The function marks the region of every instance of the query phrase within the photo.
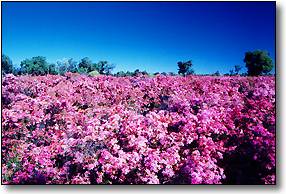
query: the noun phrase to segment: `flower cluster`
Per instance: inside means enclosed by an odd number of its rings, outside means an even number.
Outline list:
[[[258,77],[251,77],[172,76],[157,76],[153,78],[144,76],[132,77],[121,77],[103,76],[91,77],[70,73],[63,76],[54,75],[40,76],[20,76],[6,75],[2,81],[2,181],[6,184],[275,184],[275,78],[270,76]]]

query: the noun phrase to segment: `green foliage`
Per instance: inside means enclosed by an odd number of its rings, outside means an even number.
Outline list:
[[[36,56],[38,57],[34,57],[31,59],[25,59],[25,60],[21,62],[21,72],[24,74],[40,75],[44,75],[48,73],[49,71],[48,63],[46,62],[46,58],[41,56]]]
[[[64,75],[66,72],[70,72],[74,73],[78,72],[77,64],[76,60],[75,62],[72,58],[68,59],[67,61],[67,59],[59,61],[57,61],[57,68],[60,75]]]
[[[11,59],[6,55],[2,54],[2,63],[1,61],[2,67],[2,75],[3,73],[5,74],[12,73],[13,71],[13,64]]]
[[[127,74],[123,71],[120,71],[116,73],[115,76],[120,77],[125,77],[126,75]]]
[[[267,51],[255,50],[257,51],[250,52],[246,52],[245,55],[244,61],[248,70],[248,75],[251,76],[257,76],[269,73],[272,70],[273,66],[272,60],[269,56],[269,54]]]
[[[79,69],[80,68],[81,68],[81,72],[84,68],[87,72],[87,73],[93,70],[96,70],[94,69],[93,68],[93,64],[91,60],[87,57],[84,58],[80,60],[82,61],[78,64]]]
[[[68,62],[67,65],[67,71],[69,72],[76,73],[78,69],[77,66],[77,62],[72,59],[74,58],[70,58],[67,62]]]
[[[88,74],[88,68],[80,67],[78,69],[78,73],[81,74]]]
[[[49,64],[48,71],[48,73],[53,75],[57,75],[58,73],[56,69],[56,65],[54,64]]]
[[[57,61],[57,69],[59,70],[57,70],[60,75],[64,75],[66,72],[70,72],[74,73],[78,72],[77,63],[78,62],[74,61],[71,57],[70,59],[66,59],[59,61]]]
[[[141,71],[138,69],[136,69],[133,73],[132,77],[133,76],[137,76],[144,75],[148,75],[147,71],[143,70],[145,71]]]
[[[178,74],[181,74],[185,76],[186,75],[190,75],[194,74],[194,70],[191,68],[193,65],[191,59],[190,61],[182,62],[181,61],[177,63],[179,68],[178,70]]]
[[[16,75],[21,75],[21,69],[19,68],[13,67],[13,69],[12,74],[18,76]]]
[[[116,65],[110,64],[106,61],[99,61],[98,63],[94,64],[93,64],[92,68],[93,66],[92,70],[96,70],[101,74],[107,75],[111,75],[112,70],[116,67],[114,66]]]

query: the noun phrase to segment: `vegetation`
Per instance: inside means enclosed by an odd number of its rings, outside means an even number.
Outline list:
[[[194,70],[192,68],[193,65],[191,59],[190,61],[182,62],[181,61],[177,63],[179,68],[178,70],[178,74],[182,74],[183,76],[187,75],[191,75],[194,74]]]
[[[6,55],[2,55],[2,75],[3,73],[5,74],[12,73],[13,69],[13,64],[11,59]]]
[[[25,60],[21,62],[20,67],[21,65],[21,73],[23,74],[40,75],[45,75],[49,73],[49,67],[45,57],[41,56],[37,56],[30,59],[25,59]]]
[[[74,58],[65,59],[58,61],[56,63],[48,63],[45,57],[41,56],[32,57],[31,59],[26,59],[21,62],[20,67],[14,67],[12,61],[8,56],[3,54],[2,57],[2,75],[11,73],[15,75],[21,75],[25,74],[36,75],[44,75],[48,74],[59,75],[65,75],[67,72],[83,74],[91,76],[104,75],[112,75],[117,77],[136,76],[148,76],[153,77],[157,75],[169,76],[173,76],[178,75],[173,72],[160,72],[150,73],[137,69],[133,72],[129,71],[120,71],[116,73],[112,74],[113,69],[115,68],[115,64],[111,64],[107,61],[100,61],[94,64],[91,59],[87,57],[82,58],[79,63],[72,59]],[[229,76],[233,76],[237,75],[246,76],[256,76],[268,74],[273,69],[273,65],[272,60],[269,56],[268,52],[264,51],[257,50],[252,52],[246,52],[244,60],[247,69],[247,73],[240,73],[242,66],[240,65],[235,65],[233,70],[232,68],[229,73],[224,74],[222,75]],[[181,61],[177,62],[178,68],[178,74],[184,76],[188,75],[192,75],[195,73],[193,69],[193,64],[191,60],[183,62]],[[208,74],[203,75],[217,76],[221,75],[219,71],[214,72],[216,73]]]
[[[248,75],[251,76],[257,76],[265,74],[267,74],[273,69],[273,65],[272,60],[269,56],[269,54],[267,51],[255,50],[257,51],[250,52],[246,52],[245,55],[244,61],[248,70]]]

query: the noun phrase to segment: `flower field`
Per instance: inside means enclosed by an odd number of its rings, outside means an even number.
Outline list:
[[[271,76],[252,77],[228,76],[215,77],[209,76],[186,76],[126,77],[98,76],[92,77],[76,74],[37,76],[14,76],[10,74],[2,78],[2,183],[7,184],[275,184],[275,77]]]

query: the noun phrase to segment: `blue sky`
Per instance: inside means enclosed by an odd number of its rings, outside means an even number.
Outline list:
[[[78,61],[85,56],[90,57],[93,61],[106,60],[116,65],[114,72],[128,70],[133,71],[138,68],[150,72],[177,72],[177,61],[193,60],[195,73],[213,73],[218,70],[222,73],[226,73],[237,64],[243,65],[244,52],[258,49],[267,50],[274,61],[275,55],[275,4],[270,2],[219,2],[214,3],[204,2],[178,2],[174,3],[152,2],[92,2],[73,2],[64,3],[58,2],[2,2],[2,52],[10,57],[14,64],[19,64],[22,60],[36,56],[45,56],[49,62],[55,62],[64,58],[73,58]]]

